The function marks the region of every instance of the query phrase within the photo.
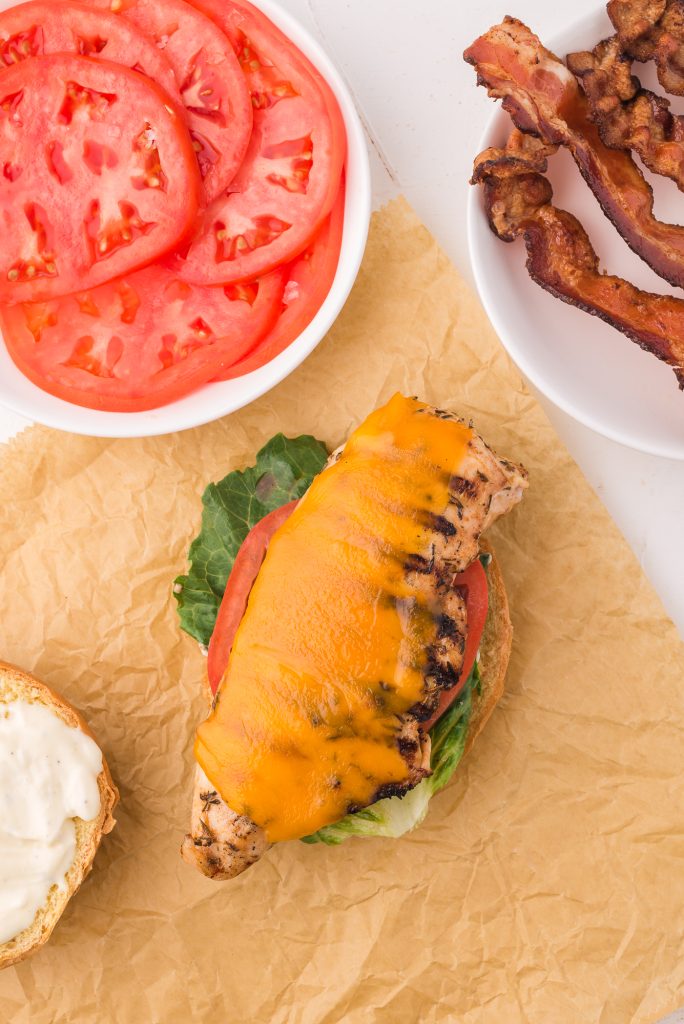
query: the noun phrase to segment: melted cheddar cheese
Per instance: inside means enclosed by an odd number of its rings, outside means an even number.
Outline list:
[[[381,785],[407,782],[408,767],[398,748],[398,717],[422,699],[428,644],[434,639],[439,609],[416,597],[405,568],[411,556],[429,557],[435,516],[443,516],[449,501],[449,482],[461,464],[473,431],[462,424],[433,415],[422,403],[398,395],[376,412],[350,437],[339,460],[321,472],[289,519],[274,535],[251,593],[211,715],[198,729],[195,757],[226,804],[264,828],[271,842],[305,836],[372,802]]]

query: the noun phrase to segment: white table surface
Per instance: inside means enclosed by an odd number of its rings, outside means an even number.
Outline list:
[[[354,94],[371,139],[375,205],[403,191],[464,276],[472,282],[467,250],[466,225],[467,184],[483,125],[492,104],[481,89],[476,89],[474,72],[460,59],[463,50],[477,35],[508,13],[516,14],[544,38],[561,28],[563,19],[575,19],[593,9],[602,0],[577,0],[571,5],[549,3],[545,0],[517,0],[503,4],[500,0],[314,0],[280,0],[283,5],[317,35],[346,78]],[[626,537],[684,637],[684,544],[680,522],[684,509],[684,464],[635,453],[595,434],[543,402],[556,429]],[[0,408],[0,438],[8,438],[26,422]]]

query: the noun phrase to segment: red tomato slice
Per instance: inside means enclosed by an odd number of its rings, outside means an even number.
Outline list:
[[[455,577],[453,586],[464,589],[467,609],[467,633],[463,664],[458,683],[452,689],[441,692],[439,705],[431,718],[423,724],[423,728],[428,731],[441,717],[463,689],[475,662],[488,612],[488,590],[486,573],[480,561],[476,559],[466,570]]]
[[[251,529],[239,550],[229,577],[209,647],[208,658],[208,675],[212,693],[216,692],[227,665],[234,638],[247,606],[248,597],[265,556],[269,541],[278,528],[285,522],[299,502],[295,500],[275,510],[263,518],[256,526]]]
[[[47,298],[89,288],[152,262],[182,241],[194,221],[201,187],[191,142],[184,124],[167,95],[152,81],[124,67],[86,57],[55,55],[24,60],[0,73],[0,204],[3,240],[0,249],[0,301],[18,302]]]
[[[290,267],[283,297],[283,312],[269,333],[260,340],[252,351],[218,378],[223,380],[238,377],[257,369],[269,362],[291,344],[311,322],[330,291],[338,266],[343,230],[345,191],[343,184],[330,216],[309,246]]]
[[[343,119],[331,89],[300,51],[266,18],[248,4],[210,0],[196,0],[198,8],[213,18],[233,43],[248,84],[254,108],[254,129],[246,157],[227,195],[216,200],[205,213],[180,270],[187,280],[200,284],[230,283],[252,278],[295,258],[306,246],[330,212],[337,195],[346,152],[346,139]]]
[[[249,532],[237,555],[227,583],[209,646],[207,671],[211,690],[215,694],[225,672],[236,633],[246,609],[251,589],[265,557],[269,542],[279,527],[288,519],[299,501],[293,501],[266,516]],[[468,626],[463,666],[457,686],[441,694],[439,708],[423,726],[426,731],[434,725],[458,696],[469,676],[477,655],[488,611],[488,594],[486,573],[477,558],[465,571],[454,578],[453,586],[465,589]]]
[[[164,54],[173,69],[187,114],[188,124],[203,179],[206,199],[210,201],[223,192],[233,179],[245,156],[252,130],[252,105],[245,79],[230,42],[222,31],[207,17],[183,0],[88,0],[96,7],[122,15],[150,38]]]
[[[122,65],[137,71],[154,80],[180,105],[181,99],[172,68],[165,57],[149,38],[129,23],[113,14],[95,11],[81,3],[63,3],[58,6],[51,0],[33,0],[0,12],[0,64],[9,66],[30,57],[60,53],[72,53]]]
[[[154,408],[177,399],[211,379],[218,371],[240,358],[273,323],[280,312],[285,275],[276,271],[254,284],[212,289],[192,287],[161,266],[153,266],[95,289],[43,303],[25,304],[1,309],[0,314],[4,337],[11,358],[30,380],[53,395],[86,407],[114,411],[137,411]]]

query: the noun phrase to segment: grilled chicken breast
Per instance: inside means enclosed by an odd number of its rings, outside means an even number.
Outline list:
[[[524,469],[496,456],[473,429],[456,416],[397,395],[359,428],[312,485],[287,523],[274,535],[251,594],[211,716],[199,729],[195,751],[198,761],[190,834],[183,841],[182,856],[206,875],[219,880],[235,877],[260,858],[272,842],[300,837],[384,797],[403,794],[430,773],[430,737],[423,727],[438,705],[441,692],[459,683],[467,628],[466,600],[452,581],[479,555],[479,535],[520,500],[528,482]]]

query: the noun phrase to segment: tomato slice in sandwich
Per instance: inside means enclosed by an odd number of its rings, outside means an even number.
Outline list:
[[[209,647],[208,660],[208,675],[212,693],[216,692],[227,665],[234,638],[246,608],[250,592],[265,556],[271,538],[276,531],[287,519],[299,502],[295,500],[271,512],[250,530],[237,555],[228,580]]]
[[[467,610],[467,631],[463,665],[457,685],[451,689],[442,691],[439,704],[432,717],[424,723],[423,728],[428,731],[447,710],[461,690],[471,672],[477,656],[487,616],[489,603],[486,573],[478,557],[465,571],[454,577],[453,586],[464,590]]]
[[[237,555],[228,580],[209,647],[207,671],[212,693],[216,693],[227,666],[234,639],[245,611],[254,581],[264,560],[270,539],[294,510],[299,501],[292,501],[264,517],[248,534]],[[445,712],[458,695],[472,670],[480,644],[488,610],[488,593],[486,572],[477,558],[467,569],[454,578],[453,586],[464,590],[467,610],[467,634],[463,665],[457,685],[441,694],[439,706],[433,715],[423,726],[427,731]]]

